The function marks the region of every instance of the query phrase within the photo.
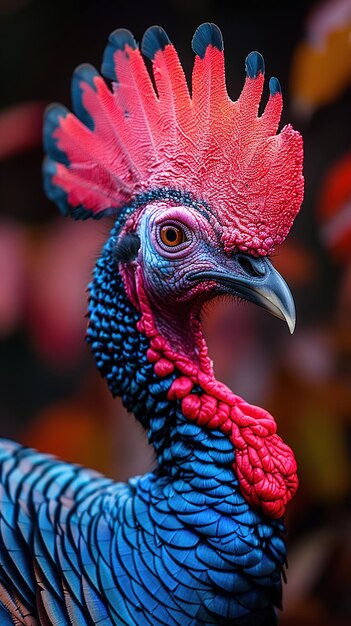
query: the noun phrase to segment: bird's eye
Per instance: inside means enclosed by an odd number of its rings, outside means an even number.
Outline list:
[[[181,227],[171,224],[167,224],[162,226],[160,230],[160,236],[162,243],[168,247],[175,247],[186,241],[187,237],[184,231]]]

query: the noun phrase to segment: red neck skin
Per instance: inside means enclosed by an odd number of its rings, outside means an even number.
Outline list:
[[[137,326],[138,331],[146,335],[151,343],[147,353],[147,359],[153,364],[156,375],[162,378],[176,370],[179,374],[170,387],[168,394],[168,401],[179,401],[184,417],[203,427],[221,430],[230,440],[235,450],[235,461],[232,469],[237,476],[243,497],[254,508],[258,508],[268,517],[278,519],[284,515],[286,505],[296,492],[298,485],[296,461],[292,451],[276,433],[277,427],[274,419],[266,410],[249,404],[223,384],[215,379],[207,348],[199,322],[192,318],[192,332],[196,353],[193,357],[172,348],[155,324],[155,316],[145,291],[142,271],[139,266],[134,273],[135,282],[132,288],[129,274],[123,276],[129,298],[142,314]],[[191,393],[196,385],[203,389],[201,394]]]

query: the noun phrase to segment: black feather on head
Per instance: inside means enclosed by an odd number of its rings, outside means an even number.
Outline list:
[[[130,233],[125,233],[117,243],[114,253],[115,261],[123,263],[128,263],[135,259],[138,253],[140,246],[140,239],[138,235]]]

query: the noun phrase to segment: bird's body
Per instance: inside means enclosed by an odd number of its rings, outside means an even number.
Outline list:
[[[0,445],[1,483],[0,546],[0,624],[108,625],[145,626],[171,625],[188,626],[212,625],[273,626],[281,599],[281,574],[286,559],[282,515],[297,486],[296,463],[290,448],[279,438],[272,415],[249,404],[215,379],[198,315],[204,302],[225,290],[255,301],[290,321],[293,314],[286,285],[265,257],[273,241],[261,216],[264,238],[260,242],[252,229],[244,238],[231,227],[226,213],[224,235],[210,202],[211,188],[201,198],[182,189],[182,185],[163,185],[164,169],[156,186],[157,162],[150,160],[151,190],[140,180],[135,194],[126,202],[133,176],[141,176],[142,163],[137,164],[121,146],[116,158],[129,163],[125,177],[106,179],[103,151],[97,152],[107,126],[100,124],[111,107],[99,81],[80,69],[80,91],[86,95],[85,114],[76,97],[75,104],[88,128],[97,136],[95,168],[87,167],[76,139],[83,127],[74,128],[74,117],[55,110],[48,113],[48,152],[59,161],[47,163],[48,191],[65,210],[70,203],[76,216],[110,210],[104,185],[118,185],[119,203],[125,206],[97,263],[90,289],[88,338],[98,367],[112,390],[144,426],[157,457],[156,471],[122,484],[6,441]],[[137,107],[130,111],[131,85],[123,68],[123,79],[115,84],[126,119],[134,116],[140,134],[148,117],[147,133],[160,121]],[[194,44],[200,51],[199,64],[223,58],[218,30],[212,25],[202,25]],[[157,58],[164,81],[173,49],[160,29],[151,31],[143,47]],[[139,53],[126,30],[110,38],[116,58],[123,63],[139,63]],[[263,72],[249,66],[249,101],[252,107],[252,87]],[[98,91],[100,116],[90,125]],[[100,167],[100,174],[90,187],[85,184],[88,175],[96,176]],[[111,65],[111,44],[104,62],[108,72]],[[294,153],[291,133],[286,153]],[[162,105],[162,81],[158,75],[159,98]],[[278,240],[287,227],[273,230]],[[278,91],[272,90],[274,116]],[[126,142],[130,130],[127,125],[121,132]]]
[[[257,623],[275,624],[272,604],[280,604],[280,567],[285,557],[281,523],[269,524],[257,513],[252,512],[232,481],[230,468],[220,470],[222,478],[208,477],[202,482],[194,472],[193,480],[173,479],[153,473],[131,480],[128,484],[116,483],[91,471],[64,463],[9,442],[3,444],[1,451],[2,478],[11,484],[18,483],[16,495],[6,492],[1,519],[1,550],[4,554],[1,597],[6,613],[0,612],[2,626],[13,623],[8,613],[19,618],[17,623],[33,626],[38,624],[111,625],[183,625],[237,624],[237,618],[248,617],[254,603]],[[24,472],[19,482],[17,474]],[[215,446],[220,444],[213,436]]]
[[[155,625],[235,624],[235,619],[250,615],[253,600],[258,609],[257,623],[273,623],[272,603],[280,604],[281,570],[285,560],[285,547],[281,535],[284,527],[280,521],[269,521],[258,511],[254,511],[241,495],[233,467],[235,456],[233,446],[225,433],[189,422],[180,409],[180,400],[167,400],[170,388],[182,373],[175,371],[161,378],[156,375],[146,355],[150,343],[135,328],[140,315],[128,303],[123,284],[119,281],[120,341],[115,347],[114,354],[122,365],[120,375],[113,377],[127,406],[139,406],[140,417],[149,421],[149,433],[159,457],[159,470],[131,480],[128,484],[116,483],[91,471],[58,461],[49,456],[6,442],[0,448],[2,495],[0,553],[4,556],[1,598],[9,603],[24,615],[29,615],[23,623],[32,625],[40,605],[39,623],[68,624],[101,624]],[[100,329],[102,313],[89,337],[92,342]],[[15,584],[18,596],[11,600],[11,590]],[[110,275],[105,283],[114,288]]]

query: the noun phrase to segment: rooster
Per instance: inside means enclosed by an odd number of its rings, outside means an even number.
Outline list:
[[[261,117],[258,112],[264,81],[264,61],[256,51],[246,58],[246,81],[238,101],[231,101],[226,92],[222,34],[214,24],[204,23],[196,31],[191,44],[196,55],[190,92],[175,49],[162,27],[148,28],[139,49],[131,33],[123,28],[111,33],[102,64],[102,73],[112,84],[111,89],[93,66],[80,65],[73,76],[73,113],[57,104],[47,110],[44,133],[47,158],[44,165],[45,191],[64,213],[80,219],[114,216],[114,227],[97,262],[90,288],[87,338],[99,369],[112,391],[145,428],[158,460],[154,471],[122,483],[3,439],[0,446],[1,484],[0,541],[0,625],[198,626],[211,625],[273,626],[281,601],[282,575],[286,558],[283,517],[286,506],[297,489],[296,463],[292,451],[278,436],[274,419],[268,412],[248,403],[215,379],[199,320],[204,303],[222,294],[253,302],[286,321],[292,332],[295,322],[294,302],[286,284],[268,257],[285,238],[301,205],[303,190],[301,136],[288,125],[276,135],[283,105],[278,79],[271,77],[269,100]],[[141,54],[152,60],[154,86]]]

